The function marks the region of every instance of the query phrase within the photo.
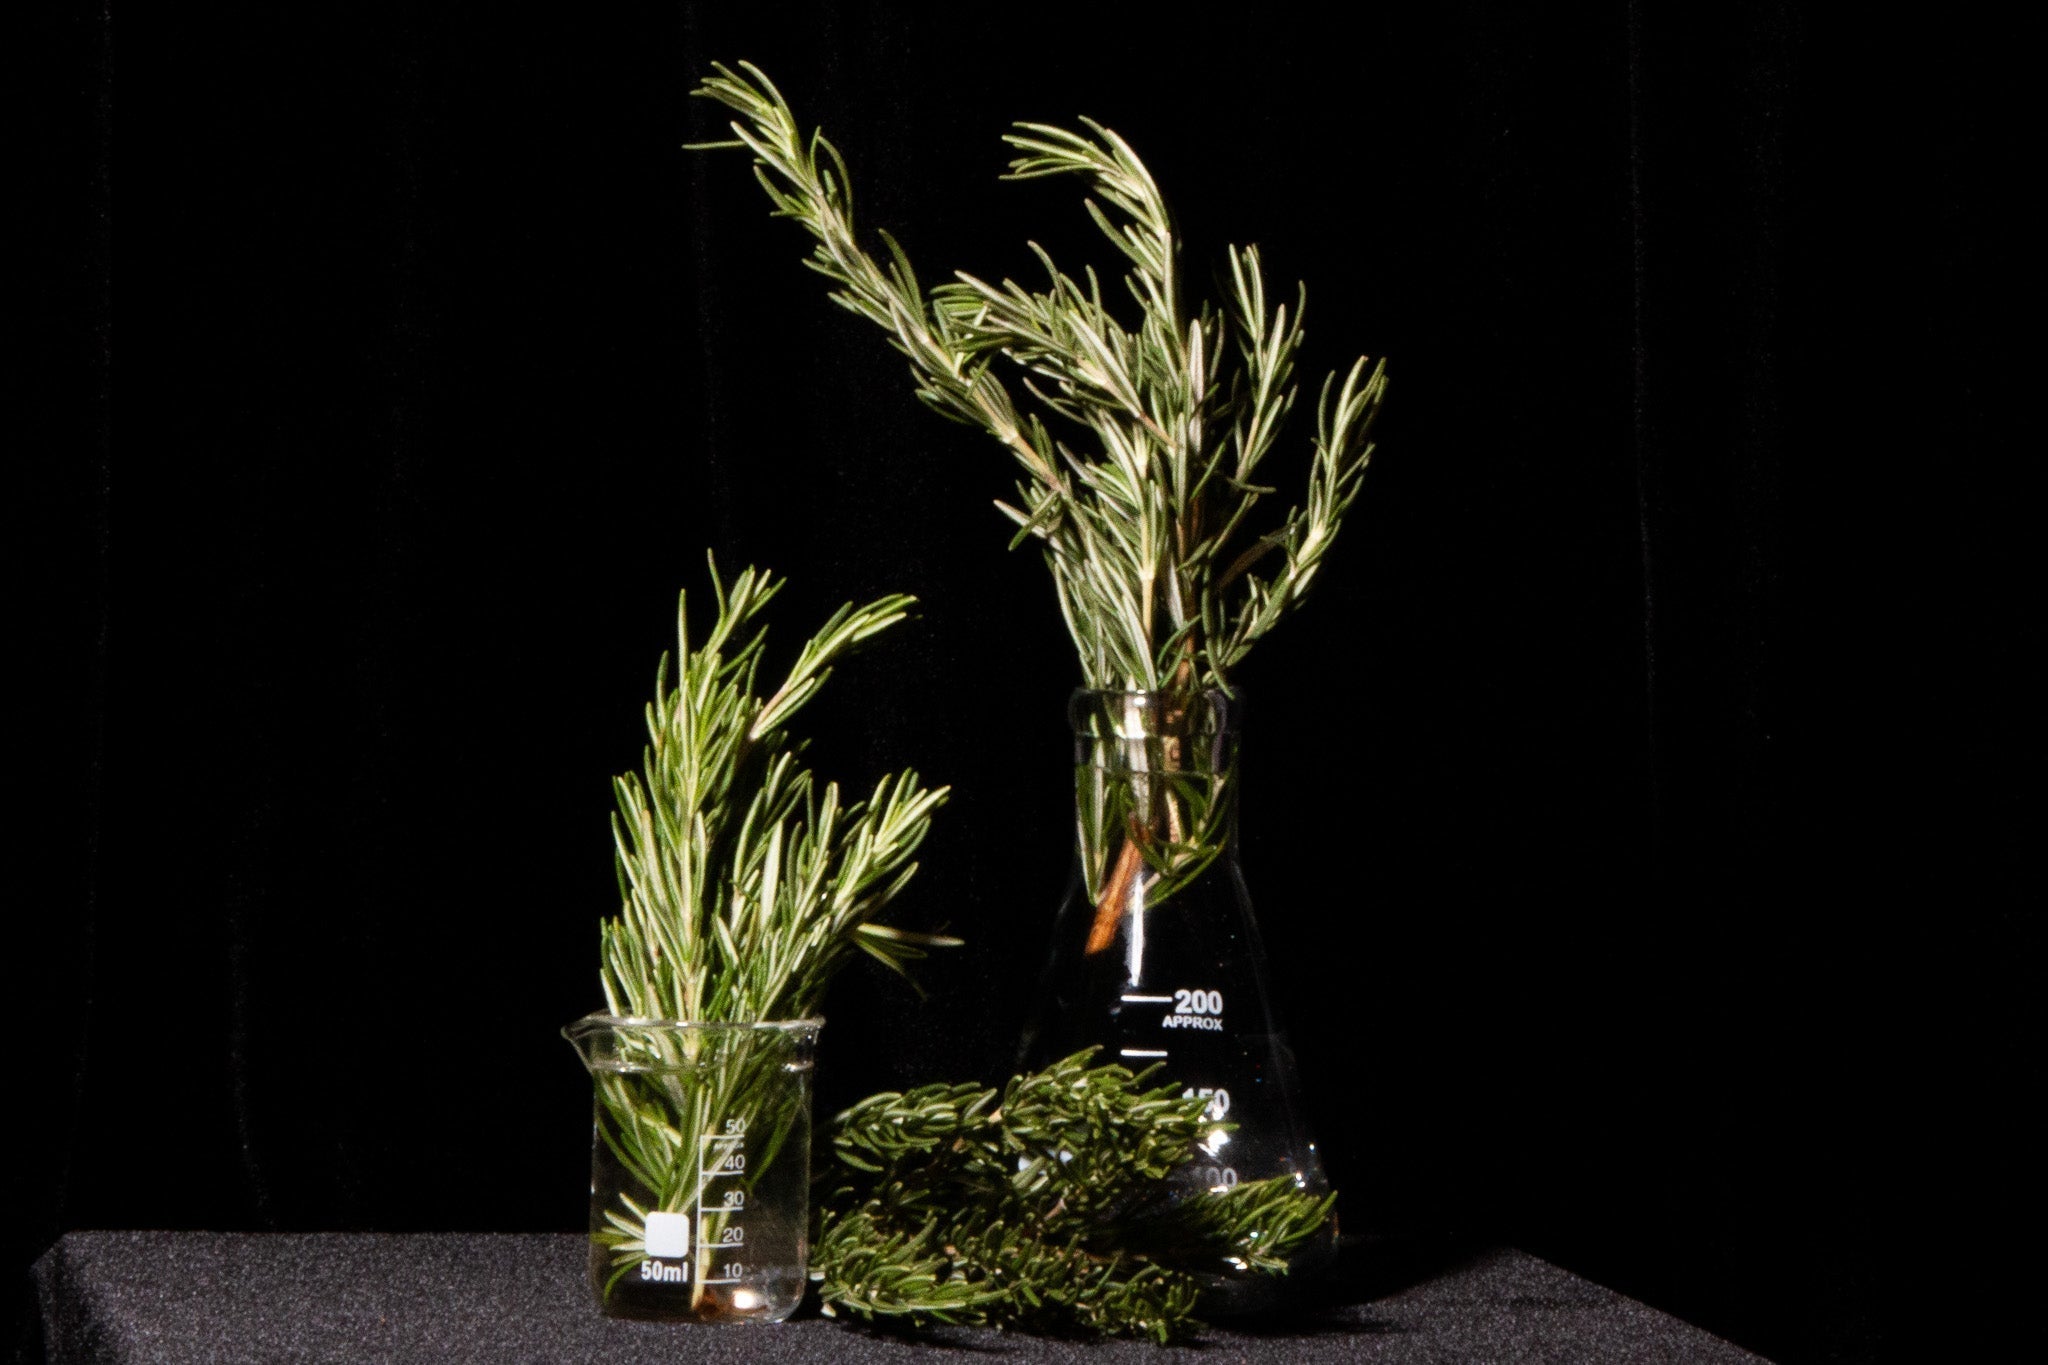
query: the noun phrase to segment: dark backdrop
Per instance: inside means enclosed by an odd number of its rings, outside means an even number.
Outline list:
[[[1379,5],[1324,19],[1292,7],[1200,21],[1176,6],[120,6],[41,19],[16,146],[28,332],[15,506],[25,821],[14,825],[16,1023],[12,1267],[70,1226],[571,1229],[581,1218],[587,1082],[554,1030],[595,1003],[596,921],[612,906],[607,778],[637,760],[641,704],[706,546],[789,573],[782,639],[848,596],[915,590],[923,619],[841,673],[808,720],[826,769],[864,779],[903,762],[956,786],[906,910],[971,940],[927,972],[928,1000],[858,969],[833,994],[821,1100],[1003,1066],[1069,855],[1064,694],[1076,679],[1043,571],[987,507],[1011,479],[991,442],[923,413],[881,339],[829,305],[736,158],[679,151],[718,125],[685,91],[713,58],[758,60],[848,153],[867,224],[897,233],[926,271],[1026,272],[1028,235],[1068,258],[1093,249],[1071,185],[998,186],[1005,121],[1094,115],[1130,137],[1178,206],[1197,284],[1231,241],[1259,241],[1277,278],[1310,281],[1310,366],[1387,354],[1394,385],[1371,478],[1310,606],[1253,656],[1244,853],[1349,1230],[1515,1242],[1788,1361],[1917,1359],[1901,1308],[1929,1304],[1981,1353],[2003,1301],[2034,1291],[2000,1242],[2037,1192],[2019,1102],[2039,1085],[2040,920],[2030,906],[2041,755],[2038,609],[2020,588],[2035,521],[2031,454],[2017,447],[2019,276],[2006,187],[2026,181],[2010,38],[1945,13],[1909,29],[1774,6]]]

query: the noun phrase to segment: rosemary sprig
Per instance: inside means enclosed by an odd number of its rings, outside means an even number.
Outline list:
[[[1090,1066],[1092,1049],[1010,1081],[999,1091],[972,1085],[936,1085],[869,1097],[835,1119],[833,1139],[840,1183],[824,1204],[812,1267],[828,1311],[907,1320],[1172,1339],[1196,1327],[1203,1275],[1231,1268],[1285,1274],[1288,1254],[1323,1226],[1336,1196],[1309,1196],[1285,1175],[1175,1202],[1166,1182],[1199,1130],[1217,1126],[1203,1117],[1207,1100],[1118,1065]]]
[[[621,909],[602,929],[602,984],[609,1011],[610,1054],[591,1065],[600,1112],[597,1133],[641,1197],[622,1189],[593,1238],[611,1254],[606,1294],[647,1257],[647,1214],[699,1211],[691,1303],[702,1299],[708,1262],[729,1214],[704,1208],[706,1136],[735,1121],[755,1145],[743,1187],[752,1189],[808,1115],[784,1079],[791,1038],[666,1029],[662,1022],[702,1024],[796,1021],[815,1015],[827,983],[857,949],[899,971],[930,947],[958,945],[959,940],[885,925],[878,918],[917,871],[912,859],[948,789],[926,789],[910,770],[882,780],[866,799],[843,804],[837,783],[818,784],[786,727],[849,650],[904,619],[914,599],[898,595],[840,608],[804,646],[783,681],[764,697],[756,690],[766,634],[756,621],[783,583],[750,567],[725,584],[711,563],[715,621],[701,643],[691,644],[687,593],[679,600],[676,656],[659,665],[642,771],[617,777],[613,830]]]
[[[618,776],[613,831],[622,911],[602,931],[602,981],[608,1007],[616,1015],[701,1022],[794,1019],[815,1013],[828,980],[857,949],[900,971],[928,947],[956,945],[958,940],[884,925],[877,918],[917,871],[913,856],[949,789],[926,789],[910,770],[883,779],[866,799],[844,805],[837,782],[820,785],[797,759],[804,745],[790,739],[785,724],[814,696],[844,653],[905,618],[914,598],[894,594],[859,607],[843,605],[805,645],[782,682],[764,698],[755,690],[766,634],[753,624],[783,583],[750,567],[723,585],[712,563],[715,622],[701,644],[690,645],[687,593],[680,600],[673,684],[666,654],[658,670],[642,773]]]
[[[1158,185],[1125,140],[1092,120],[1079,132],[1031,122],[1014,125],[1009,179],[1078,174],[1092,186],[1087,212],[1129,263],[1123,285],[1139,310],[1135,329],[1119,321],[1092,266],[1077,280],[1031,244],[1048,277],[1044,292],[963,273],[926,290],[896,240],[879,233],[888,260],[877,260],[858,242],[845,163],[820,130],[804,136],[788,104],[760,69],[743,61],[737,71],[723,65],[694,92],[735,109],[734,140],[697,145],[747,149],[777,215],[794,219],[817,241],[807,263],[831,282],[834,301],[882,327],[909,364],[919,398],[945,416],[988,430],[1024,469],[1015,501],[996,505],[1019,528],[1012,546],[1036,539],[1047,558],[1088,688],[1131,691],[1224,689],[1251,646],[1302,601],[1357,494],[1373,448],[1367,437],[1385,386],[1384,366],[1360,360],[1322,383],[1306,497],[1263,533],[1252,530],[1253,509],[1274,490],[1257,480],[1298,392],[1293,378],[1306,295],[1269,307],[1257,247],[1230,248],[1231,301],[1189,312],[1179,281],[1180,244]],[[993,367],[997,356],[1007,361],[1025,404]]]

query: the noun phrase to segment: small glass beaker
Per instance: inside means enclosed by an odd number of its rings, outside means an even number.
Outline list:
[[[820,1019],[756,1023],[700,1023],[618,1017],[590,1014],[563,1030],[593,1077],[595,1094],[590,1214],[589,1275],[601,1309],[609,1317],[722,1323],[784,1320],[798,1308],[806,1286],[812,1070]]]

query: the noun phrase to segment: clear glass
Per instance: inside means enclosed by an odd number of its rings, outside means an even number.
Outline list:
[[[674,1022],[592,1014],[563,1030],[592,1075],[595,1090],[590,1211],[589,1278],[601,1310],[609,1317],[723,1323],[785,1320],[799,1307],[806,1285],[812,1072],[820,1020],[744,1024]]]
[[[1187,1092],[1210,1096],[1210,1126],[1175,1179],[1182,1197],[1283,1174],[1316,1195],[1329,1186],[1304,1121],[1295,1064],[1275,1011],[1261,938],[1239,861],[1236,832],[1241,702],[1219,691],[1184,693],[1082,691],[1069,704],[1075,740],[1077,854],[1070,888],[1055,923],[1051,952],[1021,1049],[1021,1064],[1036,1067],[1090,1045],[1135,1070],[1157,1064]],[[1293,1258],[1285,1280],[1219,1263],[1206,1291],[1205,1313],[1256,1312],[1280,1302],[1283,1289],[1333,1258],[1335,1220]]]

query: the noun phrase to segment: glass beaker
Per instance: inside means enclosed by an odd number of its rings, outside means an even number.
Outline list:
[[[609,1317],[707,1322],[783,1321],[798,1308],[806,1286],[812,1071],[820,1020],[756,1023],[697,1023],[616,1017],[590,1014],[563,1030],[593,1077],[595,1093],[590,1210],[589,1277],[602,1311]]]
[[[1098,1058],[1141,1070],[1156,1063],[1188,1093],[1208,1096],[1211,1123],[1174,1179],[1180,1198],[1284,1174],[1312,1195],[1327,1193],[1327,1180],[1303,1119],[1294,1060],[1273,1008],[1262,941],[1239,863],[1236,829],[1241,702],[1220,691],[1134,692],[1080,690],[1068,708],[1075,738],[1077,854],[1069,891],[1055,922],[1052,950],[1020,1051],[1021,1064],[1034,1068],[1094,1044]],[[1279,1300],[1279,1281],[1224,1262],[1209,1279],[1203,1310],[1211,1314],[1256,1311]],[[1289,1260],[1295,1274],[1327,1264],[1335,1250],[1335,1219]]]

